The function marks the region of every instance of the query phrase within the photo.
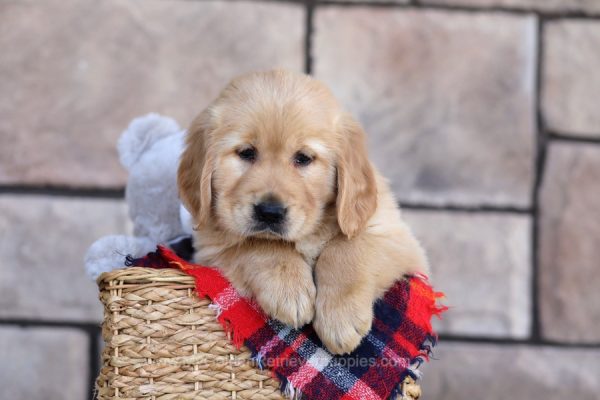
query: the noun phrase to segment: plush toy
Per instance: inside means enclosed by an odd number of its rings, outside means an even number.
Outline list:
[[[133,236],[117,235],[106,236],[96,241],[89,249],[85,257],[86,271],[91,278],[95,279],[102,273],[124,266],[124,256],[140,257],[155,249],[157,244],[176,246],[182,242],[188,242],[192,232],[191,217],[178,199],[176,176],[179,158],[183,149],[184,133],[173,119],[156,114],[149,114],[133,120],[121,136],[117,146],[121,163],[129,172],[126,190],[126,201],[128,205],[130,218],[133,222]]]

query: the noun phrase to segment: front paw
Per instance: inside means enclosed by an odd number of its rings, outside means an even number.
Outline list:
[[[265,287],[255,292],[255,297],[265,313],[287,325],[298,328],[312,321],[315,311],[316,288],[313,281],[311,269],[308,265],[284,265],[277,268],[277,272],[268,278],[270,280],[263,282]]]
[[[313,326],[317,334],[323,343],[332,354],[342,354],[349,353],[356,349],[362,340],[371,329],[373,317],[373,309],[371,301],[363,302],[356,300],[338,297],[331,299],[319,294],[317,301],[317,307]]]
[[[420,387],[411,376],[406,376],[402,384],[402,395],[401,400],[418,400],[421,396],[422,392]]]

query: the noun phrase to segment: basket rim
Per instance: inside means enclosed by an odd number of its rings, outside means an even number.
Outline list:
[[[195,285],[195,281],[193,277],[180,270],[173,268],[148,268],[131,266],[117,269],[100,274],[96,280],[96,283],[100,286],[107,284],[112,281],[119,281],[135,283],[146,282],[153,282],[176,283],[187,285]]]

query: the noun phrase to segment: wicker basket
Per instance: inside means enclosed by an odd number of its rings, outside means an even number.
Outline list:
[[[272,378],[268,370],[259,370],[251,359],[250,351],[244,347],[238,350],[233,345],[217,320],[208,300],[195,297],[193,278],[175,269],[152,269],[132,267],[102,274],[98,279],[101,300],[105,311],[102,332],[105,345],[102,355],[102,366],[96,382],[98,400],[115,399],[258,399],[282,399],[278,382]],[[417,399],[421,389],[408,377],[404,389],[405,399]]]

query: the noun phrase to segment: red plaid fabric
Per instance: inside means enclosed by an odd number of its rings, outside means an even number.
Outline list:
[[[423,360],[427,360],[436,339],[430,321],[433,315],[438,315],[447,308],[435,304],[442,293],[434,292],[424,276],[410,277],[398,281],[374,306],[374,319],[372,329],[353,353],[341,356],[332,355],[322,344],[310,325],[296,330],[267,317],[254,301],[240,296],[225,277],[216,269],[186,262],[169,250],[159,246],[156,252],[137,260],[128,259],[127,265],[159,268],[172,267],[178,268],[195,278],[198,295],[209,297],[218,309],[218,319],[225,329],[231,332],[235,345],[239,347],[243,343],[249,348],[259,365],[269,368],[281,382],[284,393],[305,399],[324,400],[380,400],[394,398],[398,393],[402,381],[408,373],[416,378],[414,370]]]

